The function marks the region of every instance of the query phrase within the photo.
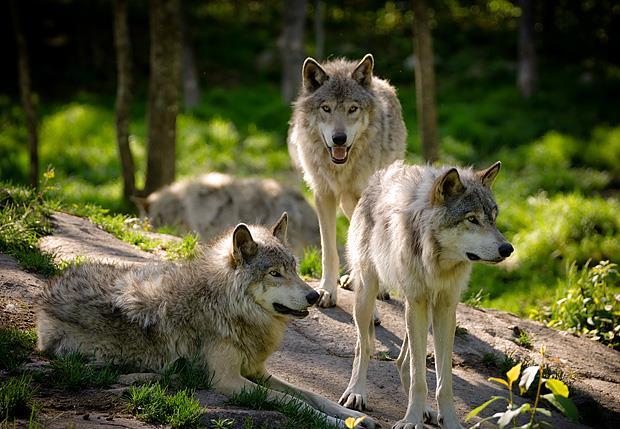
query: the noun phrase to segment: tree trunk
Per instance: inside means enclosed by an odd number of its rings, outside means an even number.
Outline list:
[[[433,50],[428,7],[425,0],[413,0],[413,13],[414,47],[416,56],[415,69],[416,103],[423,158],[430,163],[438,160],[438,151],[435,88]]]
[[[325,34],[324,21],[325,11],[326,5],[324,0],[314,0],[314,19],[315,41],[316,48],[315,57],[316,60],[321,61],[324,59],[325,41]]]
[[[38,136],[36,110],[33,99],[34,97],[31,86],[29,63],[28,53],[26,41],[21,25],[18,9],[15,0],[10,0],[10,8],[16,40],[18,59],[18,70],[20,93],[28,132],[29,146],[29,184],[34,188],[38,187],[39,164],[38,149]]]
[[[283,31],[280,42],[281,48],[281,55],[283,67],[282,84],[282,95],[283,99],[286,103],[290,103],[296,96],[301,84],[301,68],[305,57],[304,42],[304,33],[306,9],[306,0],[291,0],[283,2],[284,14]]]
[[[150,0],[150,65],[148,134],[147,171],[144,193],[149,194],[166,185],[172,183],[175,177],[175,165],[176,119],[178,111],[178,105],[180,78],[181,52],[180,9],[179,0]]]
[[[190,36],[188,31],[186,19],[182,15],[181,22],[182,44],[182,73],[183,95],[184,105],[185,109],[190,109],[198,106],[200,99],[200,91],[198,75],[194,52],[191,42]]]
[[[135,167],[129,143],[129,134],[130,112],[132,100],[132,80],[131,47],[127,19],[127,0],[114,0],[114,40],[116,53],[117,67],[116,121],[116,133],[123,180],[123,194],[126,201],[130,202],[130,197],[135,194]]]
[[[528,98],[536,91],[537,77],[536,56],[534,42],[534,27],[533,6],[531,0],[520,0],[521,14],[519,21],[518,50],[518,65],[517,84],[522,97]]]

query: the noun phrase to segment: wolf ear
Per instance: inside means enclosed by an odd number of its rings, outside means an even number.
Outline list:
[[[324,70],[317,61],[310,57],[308,57],[304,62],[302,69],[303,83],[304,88],[310,92],[314,92],[324,84],[329,78],[328,74]]]
[[[369,87],[371,82],[374,64],[374,59],[372,54],[366,54],[362,60],[358,64],[354,70],[351,77],[364,87]]]
[[[274,236],[280,240],[283,244],[287,244],[287,235],[288,217],[287,212],[283,212],[283,213],[279,219],[276,223],[272,228],[272,232]]]
[[[458,172],[456,168],[451,168],[438,178],[435,181],[432,194],[432,204],[440,204],[450,197],[462,192],[464,190],[464,186],[461,180]]]
[[[485,170],[480,171],[476,173],[482,182],[485,187],[490,188],[494,182],[501,167],[501,163],[502,162],[498,161],[490,167]]]
[[[248,228],[245,224],[242,223],[237,225],[233,233],[233,243],[232,256],[235,262],[239,264],[245,260],[253,256],[257,253],[258,247],[251,234]]]

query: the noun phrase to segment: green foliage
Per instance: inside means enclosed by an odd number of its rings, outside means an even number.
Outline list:
[[[148,220],[135,218],[124,214],[110,214],[108,210],[92,204],[86,204],[82,206],[76,205],[69,206],[69,211],[78,216],[86,217],[96,224],[104,230],[121,240],[136,246],[142,250],[149,252],[160,250],[165,252],[168,259],[175,260],[187,260],[192,259],[196,256],[198,251],[199,239],[197,234],[188,234],[182,237],[182,240],[178,242],[154,238],[145,233],[151,231],[151,227]]]
[[[52,275],[56,272],[52,254],[39,250],[38,239],[51,233],[51,225],[48,218],[50,209],[44,198],[46,193],[49,189],[46,180],[41,185],[41,191],[36,191],[32,189],[0,182],[0,252],[13,256],[24,269],[34,271],[46,275]]]
[[[36,334],[33,329],[24,331],[14,328],[0,328],[0,369],[12,370],[18,367],[27,360],[28,356],[36,348]]]
[[[620,208],[620,202],[616,199],[606,199],[599,197],[586,197],[577,193],[561,194],[549,197],[543,193],[523,200],[503,199],[501,195],[497,196],[500,209],[498,225],[515,247],[515,252],[501,267],[475,265],[471,282],[474,291],[481,289],[490,296],[481,303],[486,306],[495,306],[524,315],[533,308],[549,304],[557,279],[565,275],[565,261],[575,261],[579,267],[589,260],[620,260]]]
[[[30,376],[26,375],[18,377],[12,377],[0,384],[0,427],[4,420],[14,419],[16,417],[22,417],[26,416],[32,412],[32,398],[36,390],[30,385],[32,380]]]
[[[201,419],[206,410],[200,406],[199,402],[194,396],[194,390],[184,389],[173,394],[169,394],[166,388],[158,383],[151,383],[140,386],[130,386],[126,396],[129,410],[139,419],[150,423],[170,425],[173,428],[194,428],[200,425]]]
[[[105,387],[114,383],[119,375],[119,370],[113,365],[107,364],[99,368],[94,367],[91,363],[90,365],[86,356],[78,352],[74,352],[60,357],[55,358],[52,362],[52,380],[55,385],[66,390],[78,390],[90,387]]]
[[[304,253],[303,257],[300,262],[299,267],[299,271],[302,276],[316,279],[321,278],[322,272],[321,253],[319,249],[313,246],[311,246],[304,249]]]
[[[530,366],[521,371],[523,364],[519,362],[506,372],[506,379],[492,377],[488,379],[501,385],[508,390],[508,396],[494,396],[470,412],[466,418],[466,422],[476,416],[495,401],[502,401],[508,404],[505,411],[496,413],[479,421],[471,428],[479,428],[483,422],[496,419],[499,429],[507,428],[512,422],[512,427],[526,428],[531,429],[546,427],[551,427],[547,421],[539,420],[540,416],[551,417],[551,412],[539,405],[541,398],[550,403],[571,420],[577,421],[578,413],[576,408],[569,396],[569,389],[562,381],[552,378],[544,378],[544,370],[545,348],[544,345],[541,349],[541,365]],[[524,396],[533,384],[537,387],[533,404],[526,402],[520,405],[515,402],[513,392],[513,386],[519,380],[519,393]],[[543,385],[551,392],[541,395]],[[519,422],[520,417],[525,417],[525,422]]]
[[[567,277],[559,282],[554,303],[530,314],[533,318],[543,321],[547,326],[585,336],[601,342],[617,350],[620,348],[620,276],[616,270],[617,265],[608,261],[602,261],[591,269],[587,263],[580,271],[574,262],[569,267]]]
[[[297,400],[292,397],[289,399],[269,399],[269,393],[268,389],[259,385],[255,389],[243,390],[232,397],[229,402],[233,405],[251,408],[261,410],[274,410],[282,413],[287,417],[287,421],[282,429],[296,429],[300,427],[310,427],[314,429],[336,429],[333,425],[329,424],[324,416],[320,416],[308,406]]]
[[[598,127],[593,130],[592,138],[587,147],[583,152],[583,159],[587,164],[599,169],[609,171],[617,181],[620,177],[620,127],[611,128],[603,127]]]

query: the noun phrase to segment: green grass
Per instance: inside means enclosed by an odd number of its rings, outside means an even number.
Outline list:
[[[187,260],[192,259],[197,255],[199,239],[197,234],[185,234],[179,242],[165,240],[148,236],[145,232],[152,231],[152,228],[147,220],[137,218],[124,214],[110,214],[109,210],[92,204],[87,204],[80,206],[76,204],[72,204],[68,209],[72,214],[83,217],[87,217],[94,223],[117,238],[123,241],[136,246],[142,250],[149,252],[153,252],[157,250],[164,251],[167,259],[174,260]]]
[[[179,391],[173,394],[168,393],[167,388],[158,383],[152,383],[139,386],[130,386],[126,396],[129,410],[139,419],[149,423],[162,424],[167,424],[174,428],[194,428],[200,426],[202,416],[205,412],[198,401],[194,396],[193,390],[185,389]]]
[[[304,249],[304,254],[299,264],[299,273],[303,276],[307,278],[312,278],[316,279],[321,278],[322,272],[321,253],[319,249],[313,246]]]
[[[302,427],[310,427],[314,429],[335,429],[335,427],[327,422],[325,418],[318,415],[306,406],[303,406],[291,399],[273,400],[268,398],[269,393],[267,388],[258,385],[255,389],[245,390],[235,395],[230,399],[229,403],[233,405],[260,410],[270,410],[277,411],[283,414],[287,417],[287,422],[281,429],[296,429]]]
[[[197,361],[183,358],[179,358],[173,363],[169,365],[164,369],[162,381],[163,385],[170,385],[187,389],[209,389],[212,387],[215,374],[209,371],[207,367],[200,365]]]
[[[18,367],[27,360],[30,353],[35,350],[36,344],[36,333],[32,330],[23,331],[15,328],[0,328],[0,369],[12,370]]]
[[[39,192],[22,186],[15,186],[5,182],[0,182],[0,251],[15,258],[23,269],[40,273],[44,275],[53,275],[56,270],[51,253],[41,251],[38,246],[38,240],[42,237],[51,233],[51,226],[48,216],[51,208],[44,202],[45,183],[42,184],[44,191]]]
[[[115,382],[120,372],[115,366],[108,364],[101,367],[96,367],[89,363],[87,357],[80,353],[74,352],[61,357],[56,357],[52,362],[52,383],[56,386],[68,390],[78,390],[90,387],[107,387]]]
[[[13,419],[16,417],[24,417],[32,414],[33,410],[32,398],[37,390],[31,386],[31,377],[28,375],[23,375],[19,377],[12,377],[0,384],[0,427],[4,421]]]

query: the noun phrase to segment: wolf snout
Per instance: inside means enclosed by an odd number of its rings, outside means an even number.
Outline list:
[[[307,294],[306,297],[307,302],[311,305],[315,304],[318,300],[320,296],[320,295],[317,291],[313,290]]]
[[[347,137],[346,133],[342,132],[335,132],[332,136],[332,140],[335,145],[343,146],[345,143],[346,145]]]
[[[498,250],[500,255],[501,256],[505,258],[509,256],[513,253],[514,249],[512,245],[511,244],[506,242],[507,243],[503,243],[500,245]]]

